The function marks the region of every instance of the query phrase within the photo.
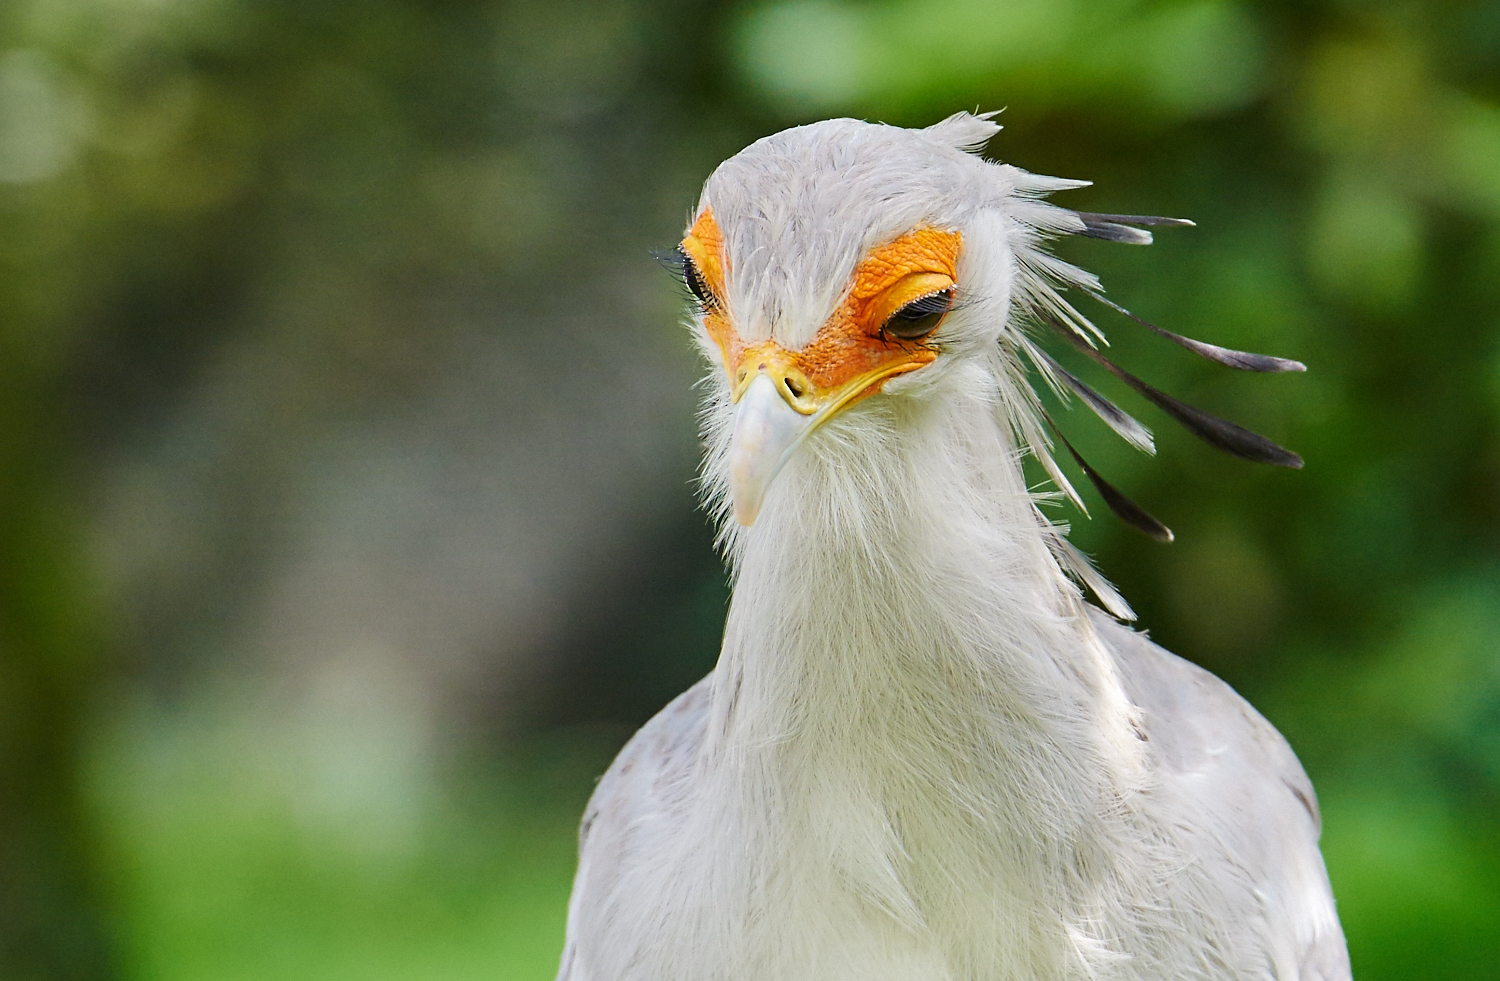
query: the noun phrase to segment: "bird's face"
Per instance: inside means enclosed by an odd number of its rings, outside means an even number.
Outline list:
[[[705,471],[714,508],[727,496],[740,525],[754,524],[774,478],[811,438],[841,418],[839,442],[824,437],[816,455],[828,468],[800,491],[816,507],[811,495],[842,486],[837,507],[861,514],[902,484],[826,479],[855,465],[887,475],[888,463],[928,469],[911,452],[949,441],[958,453],[975,408],[1006,424],[1010,448],[1033,455],[1059,490],[1082,509],[1084,504],[1051,453],[1055,434],[1114,513],[1156,539],[1171,540],[1171,531],[1103,480],[1068,443],[1040,401],[1030,370],[1064,403],[1073,394],[1133,447],[1154,453],[1150,431],[1057,362],[1029,331],[1060,337],[1211,445],[1244,459],[1296,468],[1302,458],[1255,433],[1168,396],[1110,361],[1097,348],[1105,335],[1062,295],[1068,289],[1090,298],[1202,357],[1241,371],[1304,371],[1297,361],[1223,348],[1158,328],[1105,297],[1096,277],[1051,255],[1044,246],[1058,235],[1081,235],[1139,246],[1151,243],[1151,227],[1192,225],[1183,219],[1074,212],[1042,200],[1049,194],[1085,183],[1036,175],[981,159],[975,152],[999,127],[986,117],[960,113],[921,131],[840,119],[799,127],[765,138],[724,162],[710,178],[680,249],[684,278],[698,301],[698,338],[716,369],[706,416],[712,449]],[[856,406],[893,408],[901,400],[964,408],[966,424],[953,412],[851,410]]]
[[[813,441],[823,441],[837,427],[844,436],[918,425],[919,413],[868,411],[886,400],[932,399],[993,377],[995,342],[1009,317],[1014,254],[1005,175],[963,148],[981,142],[998,128],[986,120],[964,116],[928,130],[908,130],[850,120],[832,120],[784,131],[759,141],[725,162],[711,175],[679,250],[685,279],[698,302],[698,336],[714,368],[710,399],[711,441],[724,455],[711,454],[711,488],[726,492],[739,525],[753,524],[779,471]],[[827,441],[817,455],[837,465],[837,441]]]
[[[743,526],[754,523],[771,481],[804,440],[825,423],[862,400],[881,392],[887,380],[926,368],[939,358],[941,349],[934,336],[953,305],[963,240],[960,231],[921,225],[866,250],[855,266],[833,312],[816,327],[810,340],[796,347],[775,338],[749,339],[738,328],[727,301],[732,267],[726,255],[724,237],[711,208],[703,209],[682,243],[685,279],[702,307],[704,332],[717,348],[727,380],[728,396],[735,408],[728,464],[734,515]]]

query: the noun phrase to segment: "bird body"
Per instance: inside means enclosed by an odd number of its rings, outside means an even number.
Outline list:
[[[999,981],[1194,978],[1345,980],[1347,959],[1320,853],[1314,793],[1291,750],[1270,725],[1223,683],[1090,606],[1068,574],[1085,579],[1117,614],[1123,606],[1039,511],[1021,470],[1022,453],[1046,454],[1035,397],[1022,366],[1024,312],[1053,309],[1037,243],[1047,230],[1073,227],[1038,196],[1068,184],[987,163],[968,153],[997,127],[964,114],[917,132],[840,119],[775,135],[728,162],[711,178],[683,251],[702,307],[694,325],[713,370],[705,407],[705,486],[734,574],[734,590],[718,667],[640,730],[601,781],[585,815],[561,981]]]

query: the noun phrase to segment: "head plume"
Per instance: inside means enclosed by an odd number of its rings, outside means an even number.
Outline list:
[[[993,384],[991,394],[1021,449],[1034,455],[1059,491],[1087,513],[1084,501],[1059,464],[1056,449],[1060,442],[1114,513],[1156,539],[1171,540],[1171,531],[1105,481],[1070,445],[1043,407],[1038,388],[1047,387],[1066,405],[1074,395],[1131,445],[1152,454],[1155,446],[1151,431],[1054,359],[1042,346],[1047,339],[1066,341],[1211,446],[1247,459],[1298,468],[1301,458],[1254,433],[1174,399],[1114,364],[1100,352],[1106,334],[1069,299],[1083,296],[1200,356],[1235,369],[1264,372],[1304,370],[1296,361],[1231,350],[1161,329],[1106,298],[1096,276],[1051,254],[1048,244],[1062,235],[1079,235],[1127,244],[1150,244],[1153,228],[1192,225],[1185,219],[1072,211],[1052,204],[1049,195],[1088,183],[1042,176],[977,156],[999,127],[988,114],[958,113],[926,129],[908,130],[845,118],[774,133],[724,163],[709,179],[694,218],[694,230],[711,221],[716,259],[702,259],[722,272],[705,317],[732,321],[738,349],[807,350],[859,293],[862,274],[875,250],[925,227],[963,238],[963,246],[942,301],[956,310],[923,344],[938,353],[888,388],[916,394],[967,365],[983,363]],[[736,384],[728,346],[698,318],[706,352],[724,361],[727,394]],[[1057,533],[1054,553],[1098,593],[1075,552]],[[691,284],[706,275],[685,252],[680,258]]]

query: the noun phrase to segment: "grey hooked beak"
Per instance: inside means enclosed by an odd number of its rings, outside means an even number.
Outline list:
[[[800,413],[784,398],[775,382],[763,372],[750,382],[736,405],[734,428],[728,456],[730,484],[735,518],[743,527],[752,525],[760,512],[768,487],[812,424],[813,417]]]

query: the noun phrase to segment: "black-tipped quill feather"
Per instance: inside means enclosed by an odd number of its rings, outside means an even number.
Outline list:
[[[1194,226],[1193,222],[1186,219],[1150,216],[1138,216],[1080,212],[1073,212],[1084,224],[1083,235],[1095,238],[1127,244],[1149,245],[1153,240],[1152,234],[1139,228],[1129,227],[1133,225],[1148,226]]]
[[[1160,335],[1205,358],[1241,370],[1264,372],[1306,371],[1305,365],[1298,361],[1225,348],[1178,334],[1149,322],[1098,293],[1089,291],[1095,299]],[[1194,226],[1192,220],[1155,216],[1139,216],[1081,212],[1073,212],[1084,224],[1083,235],[1127,244],[1152,244],[1152,233],[1131,226]]]
[[[1131,319],[1141,325],[1202,357],[1239,370],[1269,373],[1306,371],[1306,365],[1295,360],[1229,349],[1184,336],[1160,327],[1144,319],[1118,304],[1097,293],[1091,293],[1094,299]]]
[[[1161,542],[1171,542],[1174,538],[1173,532],[1156,518],[1102,478],[1082,457],[1061,432],[1049,416],[1047,420],[1054,434],[1063,444],[1099,493],[1112,513],[1136,529]]]
[[[1145,453],[1156,454],[1151,431],[1098,392],[1064,368],[1049,355],[1037,348],[1035,353],[1045,361],[1050,370],[1114,431],[1133,446]]]
[[[1150,245],[1153,241],[1153,235],[1147,231],[1105,221],[1095,221],[1081,215],[1084,219],[1084,229],[1080,234],[1088,237],[1132,245]]]
[[[1193,227],[1196,223],[1188,219],[1159,216],[1148,216],[1081,212],[1075,211],[1074,213],[1086,221],[1105,222],[1119,224],[1149,226]]]
[[[1113,363],[1092,347],[1073,337],[1067,328],[1048,319],[1050,324],[1080,350],[1174,418],[1181,425],[1199,438],[1221,450],[1244,459],[1297,469],[1304,465],[1300,456],[1255,433],[1226,420],[1209,414],[1156,389]]]

